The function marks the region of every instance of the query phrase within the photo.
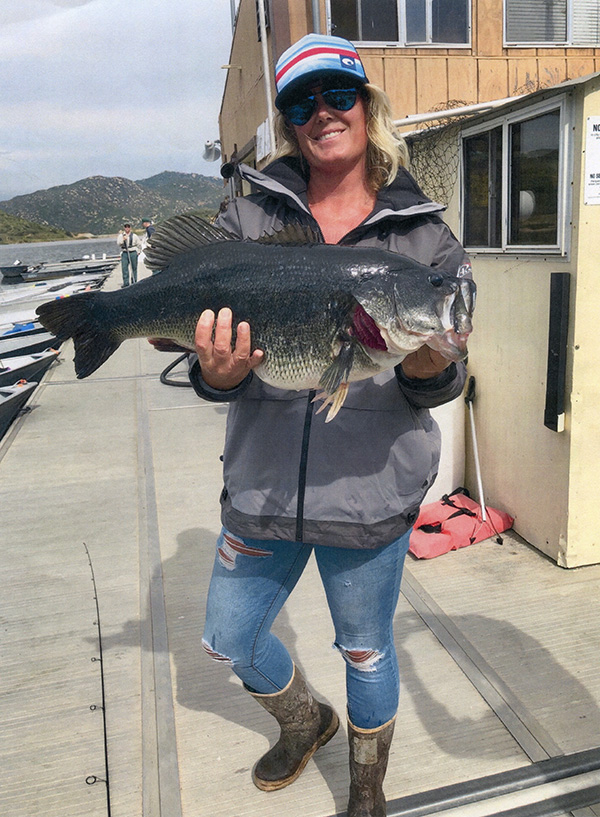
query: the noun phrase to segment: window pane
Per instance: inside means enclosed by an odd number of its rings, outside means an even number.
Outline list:
[[[426,11],[425,0],[405,0],[406,4],[406,20],[407,42],[427,42],[426,19]]]
[[[596,45],[600,42],[600,0],[577,0],[572,7],[572,42],[576,45],[583,45],[587,44]]]
[[[331,27],[333,35],[356,41],[360,40],[358,27],[357,0],[331,0]]]
[[[432,41],[438,43],[465,43],[469,42],[468,31],[467,0],[433,0],[432,9]]]
[[[465,219],[464,240],[465,246],[478,247],[501,247],[501,128],[497,128],[492,131],[468,138],[464,143],[465,189]]]
[[[381,41],[398,42],[398,23],[397,4],[396,0],[362,0],[361,5],[362,28],[361,35],[361,41]]]
[[[557,110],[511,126],[511,203],[509,243],[523,245],[557,245],[559,157],[560,112]]]
[[[506,32],[507,42],[565,42],[567,34],[567,0],[506,0]]]

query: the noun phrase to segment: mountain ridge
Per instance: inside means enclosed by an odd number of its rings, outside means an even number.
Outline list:
[[[68,240],[72,235],[58,228],[39,224],[8,213],[0,209],[0,245],[6,244],[27,243],[57,240]]]
[[[74,234],[104,235],[117,232],[125,220],[130,221],[134,229],[141,226],[141,218],[148,217],[156,223],[179,213],[193,210],[209,217],[215,214],[227,193],[221,179],[188,172],[164,171],[146,179],[132,180],[122,177],[91,176],[66,185],[60,185],[22,195],[0,202],[0,210],[28,221]]]

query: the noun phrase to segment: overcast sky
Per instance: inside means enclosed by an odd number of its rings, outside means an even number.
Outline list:
[[[218,175],[220,164],[202,161],[205,140],[218,138],[218,116],[226,73],[221,67],[229,61],[231,38],[231,0],[0,0],[0,200],[96,175],[143,179],[165,170]]]

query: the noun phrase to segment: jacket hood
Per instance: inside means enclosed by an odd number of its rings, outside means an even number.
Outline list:
[[[283,157],[272,162],[261,171],[244,164],[237,165],[237,173],[255,189],[286,198],[309,213],[307,190],[309,174],[305,162],[296,157]],[[401,167],[393,182],[379,191],[373,212],[364,223],[369,224],[384,218],[391,217],[405,218],[423,214],[440,213],[446,209],[444,205],[433,201],[426,196],[412,176],[405,168]]]

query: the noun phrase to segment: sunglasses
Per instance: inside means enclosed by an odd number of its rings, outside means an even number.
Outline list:
[[[358,89],[353,88],[349,89],[336,89],[326,90],[316,94],[309,95],[297,102],[286,107],[283,112],[289,121],[296,126],[300,126],[304,125],[309,121],[317,107],[317,96],[321,96],[327,106],[338,111],[348,111],[355,105],[358,93]]]

